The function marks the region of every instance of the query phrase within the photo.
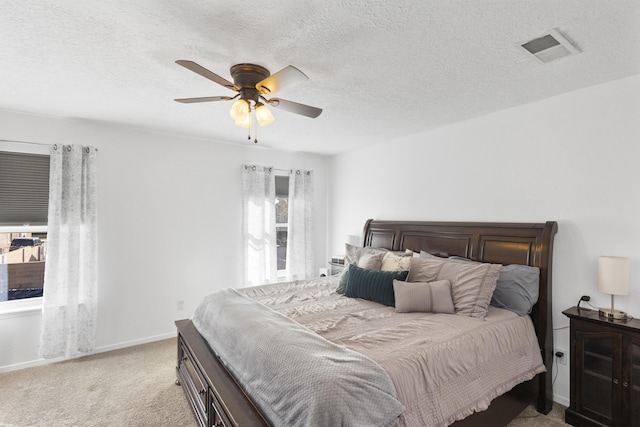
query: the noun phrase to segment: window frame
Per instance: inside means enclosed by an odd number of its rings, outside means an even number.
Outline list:
[[[290,175],[288,171],[275,171],[274,176],[274,181],[276,177],[283,177],[287,178],[287,200],[289,197],[289,191],[288,193]],[[276,264],[276,277],[281,278],[287,277],[288,273],[288,262],[285,261],[285,269],[277,269],[277,261]],[[288,242],[289,229],[289,225],[288,221],[285,223],[280,223],[276,222],[274,231],[277,237],[278,228],[286,228],[287,236],[287,240]],[[274,200],[274,211],[276,208],[276,204]],[[276,193],[276,199],[278,199],[278,195]],[[287,219],[288,217],[288,211],[287,213]]]
[[[15,300],[0,301],[0,318],[11,317],[18,315],[26,314],[33,311],[41,311],[43,303],[43,297],[34,297]],[[28,154],[46,155],[50,157],[50,146],[46,144],[28,143],[16,141],[0,140],[0,151]],[[0,225],[0,232],[6,233],[10,232],[14,232],[18,233],[23,232],[48,232],[48,225]]]

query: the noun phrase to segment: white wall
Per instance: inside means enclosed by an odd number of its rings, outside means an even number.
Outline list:
[[[45,117],[0,110],[0,139],[27,141],[49,144],[77,144],[92,145],[98,147],[99,249],[99,301],[97,350],[104,350],[174,336],[174,320],[191,316],[203,296],[217,289],[241,284],[241,164],[246,163],[269,165],[284,169],[301,168],[314,170],[315,247],[317,266],[327,266],[327,222],[326,157],[264,149],[248,141],[244,146],[182,137],[93,122]],[[0,314],[0,371],[29,366],[41,362],[37,352],[40,323],[40,311]],[[177,311],[177,300],[184,300],[184,311]]]
[[[330,252],[341,253],[346,234],[361,234],[365,219],[535,222],[558,221],[559,229],[555,242],[553,280],[554,328],[568,326],[568,320],[561,311],[576,304],[581,295],[590,295],[594,306],[609,306],[609,296],[596,291],[596,258],[601,255],[629,256],[631,263],[630,296],[616,298],[618,308],[626,310],[636,317],[640,316],[640,139],[640,76],[636,76],[593,87],[457,124],[419,135],[336,156],[330,162],[331,209],[329,214]],[[568,406],[569,368],[561,365],[554,388],[555,400]],[[555,348],[569,349],[569,329],[555,330]]]

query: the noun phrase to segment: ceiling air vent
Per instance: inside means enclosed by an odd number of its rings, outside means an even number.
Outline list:
[[[554,28],[546,34],[532,40],[519,44],[519,46],[527,52],[531,54],[544,64],[554,60],[581,52]]]

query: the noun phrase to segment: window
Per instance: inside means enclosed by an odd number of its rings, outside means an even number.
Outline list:
[[[277,270],[279,275],[285,274],[287,266],[286,262],[287,260],[288,226],[288,207],[289,185],[289,179],[288,175],[275,175],[275,190],[276,194],[275,205],[276,238],[277,252]]]
[[[0,151],[0,301],[23,299],[42,296],[44,280],[44,267],[46,254],[47,221],[49,189],[49,156],[42,154]]]

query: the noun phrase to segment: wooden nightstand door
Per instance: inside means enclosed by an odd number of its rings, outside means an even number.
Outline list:
[[[625,411],[624,418],[630,420],[630,426],[640,426],[640,338],[634,337],[623,337],[623,349],[630,353],[623,356],[623,372],[622,393],[623,407]]]
[[[614,421],[617,418],[614,413],[614,408],[620,408],[620,402],[616,402],[620,397],[620,393],[615,392],[621,387],[621,360],[622,338],[620,333],[598,332],[588,332],[576,330],[575,335],[575,349],[576,353],[575,364],[576,410],[592,419],[607,425],[615,426]]]

